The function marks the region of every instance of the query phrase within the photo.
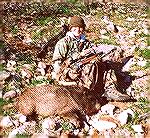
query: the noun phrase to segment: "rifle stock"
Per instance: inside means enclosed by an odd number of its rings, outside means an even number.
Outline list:
[[[54,47],[59,40],[65,36],[68,30],[69,30],[67,25],[63,24],[65,25],[62,25],[62,31],[60,31],[60,33],[51,38],[43,47],[37,55],[38,58],[44,58],[46,55],[48,51],[48,47],[51,46],[52,50],[53,50]]]
[[[91,53],[85,56],[79,58],[72,61],[71,61],[70,65],[71,65],[75,63],[79,66],[86,64],[94,60],[100,60],[111,53],[115,51],[117,48],[116,47],[114,48],[107,53],[105,55],[103,52],[95,53],[97,54],[92,53],[91,55]]]

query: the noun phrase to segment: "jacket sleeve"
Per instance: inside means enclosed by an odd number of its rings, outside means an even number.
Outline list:
[[[53,58],[52,57],[53,62],[58,61],[58,60],[61,61],[66,57],[67,51],[67,45],[65,41],[63,40],[65,39],[60,39],[62,40],[58,41],[55,47],[54,51]]]
[[[59,72],[61,64],[65,58],[67,53],[67,46],[64,40],[65,39],[60,39],[62,40],[58,41],[55,47],[53,57],[52,59],[53,63],[53,70],[51,74],[52,74],[52,79],[56,79],[56,76]]]

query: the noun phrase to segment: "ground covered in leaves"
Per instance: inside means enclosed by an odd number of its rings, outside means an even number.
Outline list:
[[[148,86],[150,85],[149,78],[150,73],[149,69],[150,65],[150,37],[149,32],[150,16],[150,10],[146,4],[132,4],[128,3],[124,4],[106,3],[93,3],[86,6],[80,2],[73,3],[27,3],[3,3],[2,15],[3,19],[1,25],[1,30],[3,37],[0,41],[0,56],[1,60],[0,69],[0,100],[1,110],[0,108],[1,130],[0,135],[7,135],[5,136],[16,134],[20,137],[20,135],[25,136],[43,132],[53,135],[60,135],[60,132],[64,132],[64,134],[73,133],[77,135],[87,135],[120,136],[146,135],[148,138],[148,126],[150,123],[149,90]],[[60,33],[62,24],[68,24],[68,18],[73,15],[79,15],[83,17],[86,23],[86,35],[88,39],[95,44],[100,44],[115,45],[124,49],[124,56],[132,55],[133,57],[125,66],[123,70],[128,72],[132,75],[137,77],[127,90],[127,93],[131,95],[137,99],[137,102],[130,103],[121,103],[111,102],[106,106],[102,108],[98,114],[89,118],[89,123],[94,124],[92,129],[87,126],[80,132],[77,132],[80,130],[74,128],[73,124],[68,122],[62,118],[56,117],[55,120],[48,118],[44,120],[42,117],[38,127],[33,122],[29,124],[25,121],[25,117],[17,113],[11,107],[17,96],[22,92],[24,88],[44,84],[52,84],[54,80],[51,80],[51,59],[55,43],[49,42],[51,40],[55,40],[52,38]],[[100,122],[98,118],[113,123],[112,128],[104,131],[94,121]],[[118,107],[120,116],[117,121],[113,118],[115,114],[113,110],[114,106]],[[41,52],[48,43],[47,53],[42,55]],[[126,120],[121,120],[121,116],[128,115]],[[21,130],[16,130],[18,128]]]

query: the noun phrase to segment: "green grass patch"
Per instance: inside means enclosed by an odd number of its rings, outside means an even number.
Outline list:
[[[134,55],[137,56],[141,56],[146,59],[150,59],[150,49],[144,49],[136,48],[134,52]]]
[[[47,26],[49,24],[55,25],[60,23],[60,21],[55,17],[43,17],[39,18],[36,20],[35,21],[37,25],[43,26]]]
[[[18,33],[19,29],[17,25],[13,26],[11,29],[11,33],[16,34]]]
[[[29,138],[32,137],[27,135],[27,134],[18,134],[14,137],[17,138]]]
[[[150,68],[150,62],[149,60],[146,64],[145,69]]]
[[[23,53],[22,54],[18,54],[17,56],[17,60],[20,61],[22,61],[22,64],[32,64],[34,62],[33,58],[31,54],[27,54]]]
[[[5,116],[10,115],[13,111],[14,113],[14,109],[11,109],[7,111],[5,110],[4,112],[3,107],[3,106],[14,102],[10,99],[11,100],[5,100],[2,98],[0,98],[0,108],[1,106],[0,111],[0,115],[4,115]]]
[[[5,47],[3,42],[0,42],[0,49],[3,49]]]
[[[57,10],[58,10],[58,13],[63,14],[69,15],[71,13],[71,9],[68,7],[64,5],[60,5]]]
[[[4,71],[5,69],[4,65],[2,64],[0,64],[0,71]]]
[[[36,85],[44,83],[48,84],[52,84],[54,81],[55,80],[50,80],[46,79],[42,78],[44,79],[37,80],[34,78],[33,78],[30,83],[29,86],[32,86],[30,87],[35,86],[36,86]]]
[[[92,41],[96,44],[103,44],[114,45],[118,45],[114,39],[97,39]]]
[[[141,55],[140,56],[144,57],[146,59],[150,59],[150,49],[143,49],[145,50],[141,50]]]
[[[79,0],[66,0],[67,3],[71,3],[74,4]]]
[[[73,126],[69,121],[65,120],[61,123],[61,127],[64,132],[67,131],[74,129],[73,128]]]

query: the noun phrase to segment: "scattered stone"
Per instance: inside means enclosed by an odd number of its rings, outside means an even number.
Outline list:
[[[12,98],[16,97],[17,94],[16,91],[12,90],[7,92],[3,95],[3,99],[8,100]]]
[[[2,81],[9,77],[10,75],[10,73],[5,71],[0,71],[0,81]]]
[[[13,130],[9,133],[8,138],[15,138],[17,134],[21,134],[20,135],[25,133],[26,131],[25,130],[25,126],[23,126],[25,125],[21,126]]]
[[[21,115],[19,118],[19,122],[21,123],[25,123],[27,118],[25,117],[27,116]]]
[[[135,37],[138,32],[138,30],[136,29],[134,29],[129,32],[129,37]]]
[[[146,75],[146,71],[144,70],[137,70],[139,71],[135,71],[136,76],[141,77],[145,75]]]
[[[9,127],[13,126],[13,123],[9,116],[4,116],[6,117],[3,117],[0,123],[0,126],[3,127]]]
[[[122,70],[123,72],[128,71],[130,70],[131,66],[135,64],[133,61],[133,58],[132,58],[123,66]]]
[[[118,126],[114,123],[106,121],[100,120],[99,120],[95,118],[94,120],[90,120],[89,122],[93,127],[99,131],[103,131],[109,129],[113,129],[117,127]]]
[[[43,68],[37,68],[37,71],[40,72],[43,77],[46,73],[45,74],[45,69]]]
[[[21,71],[22,78],[26,78],[25,77],[29,79],[31,78],[33,74],[32,73],[32,72],[25,68],[22,68]]]
[[[101,35],[101,39],[108,39],[109,41],[110,37],[105,35]]]
[[[134,116],[134,112],[130,109],[126,109],[128,110],[125,110],[119,114],[118,119],[119,120],[121,125],[125,125],[127,123],[128,119],[131,115],[132,118]]]
[[[134,18],[129,17],[125,20],[131,22],[135,21],[135,18]]]
[[[17,120],[13,120],[13,123],[15,127],[19,127],[20,126],[20,122]]]
[[[125,129],[117,128],[115,131],[115,136],[118,137],[124,137],[131,138],[131,133],[128,131],[130,130],[128,130],[124,128]]]
[[[21,67],[28,69],[31,69],[32,67],[32,65],[30,64],[25,64]]]
[[[103,35],[107,33],[107,30],[103,29],[101,30],[100,31],[101,35]]]
[[[47,77],[45,76],[38,76],[37,75],[36,80],[41,80],[45,79],[46,81]]]
[[[73,133],[76,137],[79,133],[81,131],[79,129],[75,129],[73,132]]]
[[[135,138],[149,138],[149,136],[145,136],[144,133],[135,133]]]
[[[102,105],[101,110],[103,114],[107,114],[112,116],[114,113],[115,106],[112,104],[107,104],[103,106]]]
[[[38,68],[42,68],[45,69],[46,68],[46,64],[43,62],[39,62],[38,64]]]
[[[52,130],[54,130],[56,125],[55,122],[55,120],[51,118],[46,118],[42,124],[42,129],[44,134],[49,135],[49,131]]]
[[[141,124],[139,125],[133,125],[131,126],[135,132],[139,133],[143,133],[144,132]]]
[[[108,16],[104,16],[103,15],[102,20],[104,23],[109,24],[110,20]]]
[[[38,65],[37,71],[41,73],[43,77],[46,73],[45,71],[46,65],[44,62],[39,62]]]
[[[142,60],[141,60],[137,62],[137,66],[138,65],[142,67],[146,66],[147,62],[148,61]]]
[[[6,64],[7,68],[12,67],[17,64],[16,63],[16,62],[12,60],[10,60],[9,62],[8,60],[7,66]]]

